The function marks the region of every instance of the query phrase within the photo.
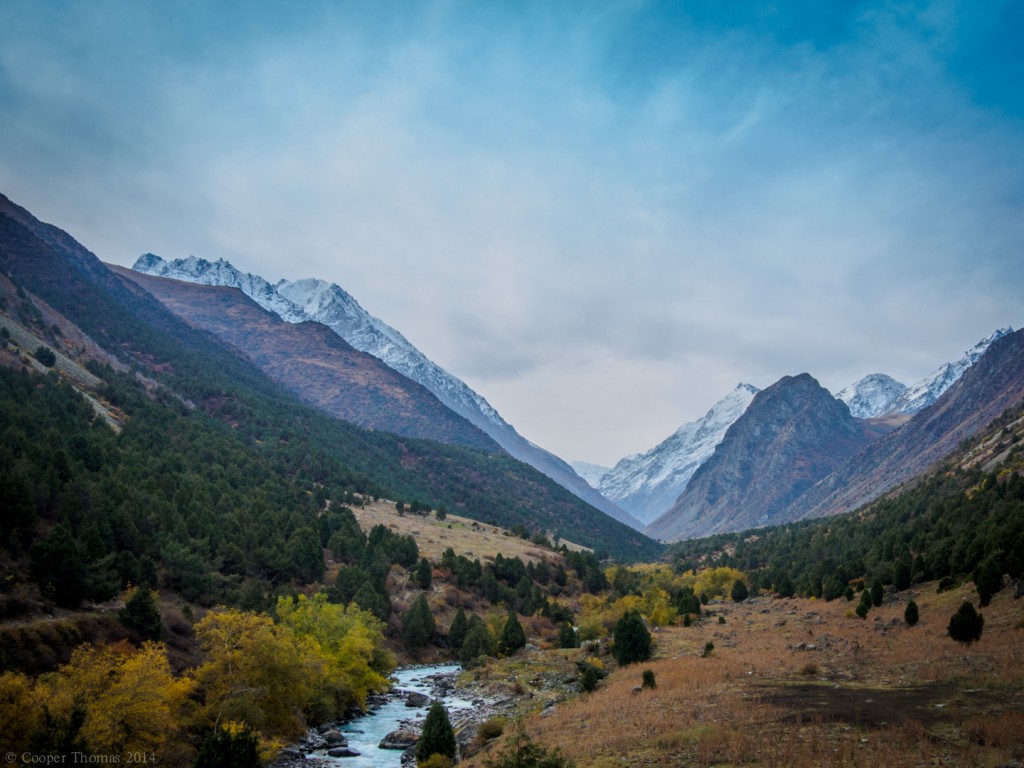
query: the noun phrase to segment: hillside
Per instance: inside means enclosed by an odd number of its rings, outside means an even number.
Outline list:
[[[481,431],[440,403],[430,392],[368,354],[356,350],[325,326],[314,322],[288,323],[262,308],[237,289],[202,285],[152,276],[113,265],[107,265],[116,274],[140,286],[186,322],[221,339],[274,380],[306,402],[331,415],[365,428],[496,451],[499,447]]]

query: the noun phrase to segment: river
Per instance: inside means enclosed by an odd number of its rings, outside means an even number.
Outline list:
[[[453,725],[468,714],[475,707],[471,700],[458,696],[456,692],[449,690],[442,695],[436,690],[431,677],[440,674],[455,676],[461,670],[458,665],[451,664],[398,669],[393,675],[395,679],[393,693],[388,695],[386,703],[365,715],[350,721],[339,728],[351,747],[362,754],[358,757],[330,758],[318,752],[316,756],[341,768],[400,767],[402,751],[378,749],[378,744],[386,735],[403,726],[401,721],[411,721],[421,724],[426,714],[428,706],[416,708],[406,706],[406,692],[413,691],[425,694],[432,698],[440,698],[447,709]]]

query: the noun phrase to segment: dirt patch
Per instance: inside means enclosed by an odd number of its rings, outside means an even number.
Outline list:
[[[808,682],[756,686],[757,694],[763,702],[786,711],[784,722],[841,722],[864,727],[876,727],[914,721],[927,725],[948,721],[954,716],[958,718],[966,714],[965,710],[990,708],[993,703],[992,697],[981,691],[959,692],[950,685],[940,684],[895,688],[853,687],[833,684]]]

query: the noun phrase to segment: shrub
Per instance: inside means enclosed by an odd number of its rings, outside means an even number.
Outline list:
[[[965,601],[950,619],[947,630],[949,636],[956,641],[968,646],[973,642],[980,639],[984,623],[984,617],[977,612],[972,603]]]
[[[56,362],[56,357],[54,352],[46,346],[41,345],[35,350],[34,357],[46,367],[52,367]]]
[[[904,619],[909,626],[915,626],[919,619],[919,610],[915,600],[910,600],[907,605],[904,614]]]
[[[654,671],[647,669],[642,672],[642,687],[646,689],[656,689],[657,687]]]
[[[857,616],[862,619],[865,619],[873,604],[872,598],[870,592],[865,589],[861,594],[860,600],[855,610]]]
[[[709,640],[706,643],[702,653],[702,657],[709,657],[713,652],[715,647],[713,642]]]
[[[482,742],[491,740],[500,737],[504,732],[507,722],[505,718],[495,716],[490,718],[482,723],[479,727],[477,733],[477,739]]]
[[[433,754],[424,761],[417,761],[417,768],[451,768],[454,764],[451,758],[440,754]]]
[[[747,599],[749,595],[749,591],[745,582],[741,579],[737,579],[732,586],[730,596],[734,602],[741,602]]]
[[[484,768],[575,768],[575,763],[562,755],[559,749],[550,750],[533,742],[519,723],[512,735],[507,739],[503,750],[495,756],[484,760]]]

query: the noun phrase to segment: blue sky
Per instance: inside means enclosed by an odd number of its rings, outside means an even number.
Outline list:
[[[808,371],[833,391],[876,370],[911,383],[1000,326],[1024,324],[1024,56],[1014,50],[1024,19],[1021,2],[423,2],[4,2],[0,11],[0,191],[74,235],[106,261],[129,265],[141,253],[226,259],[271,280],[315,276],[337,282],[443,366],[477,389],[528,438],[564,457],[605,463],[652,446],[743,381],[765,387],[784,375]]]

